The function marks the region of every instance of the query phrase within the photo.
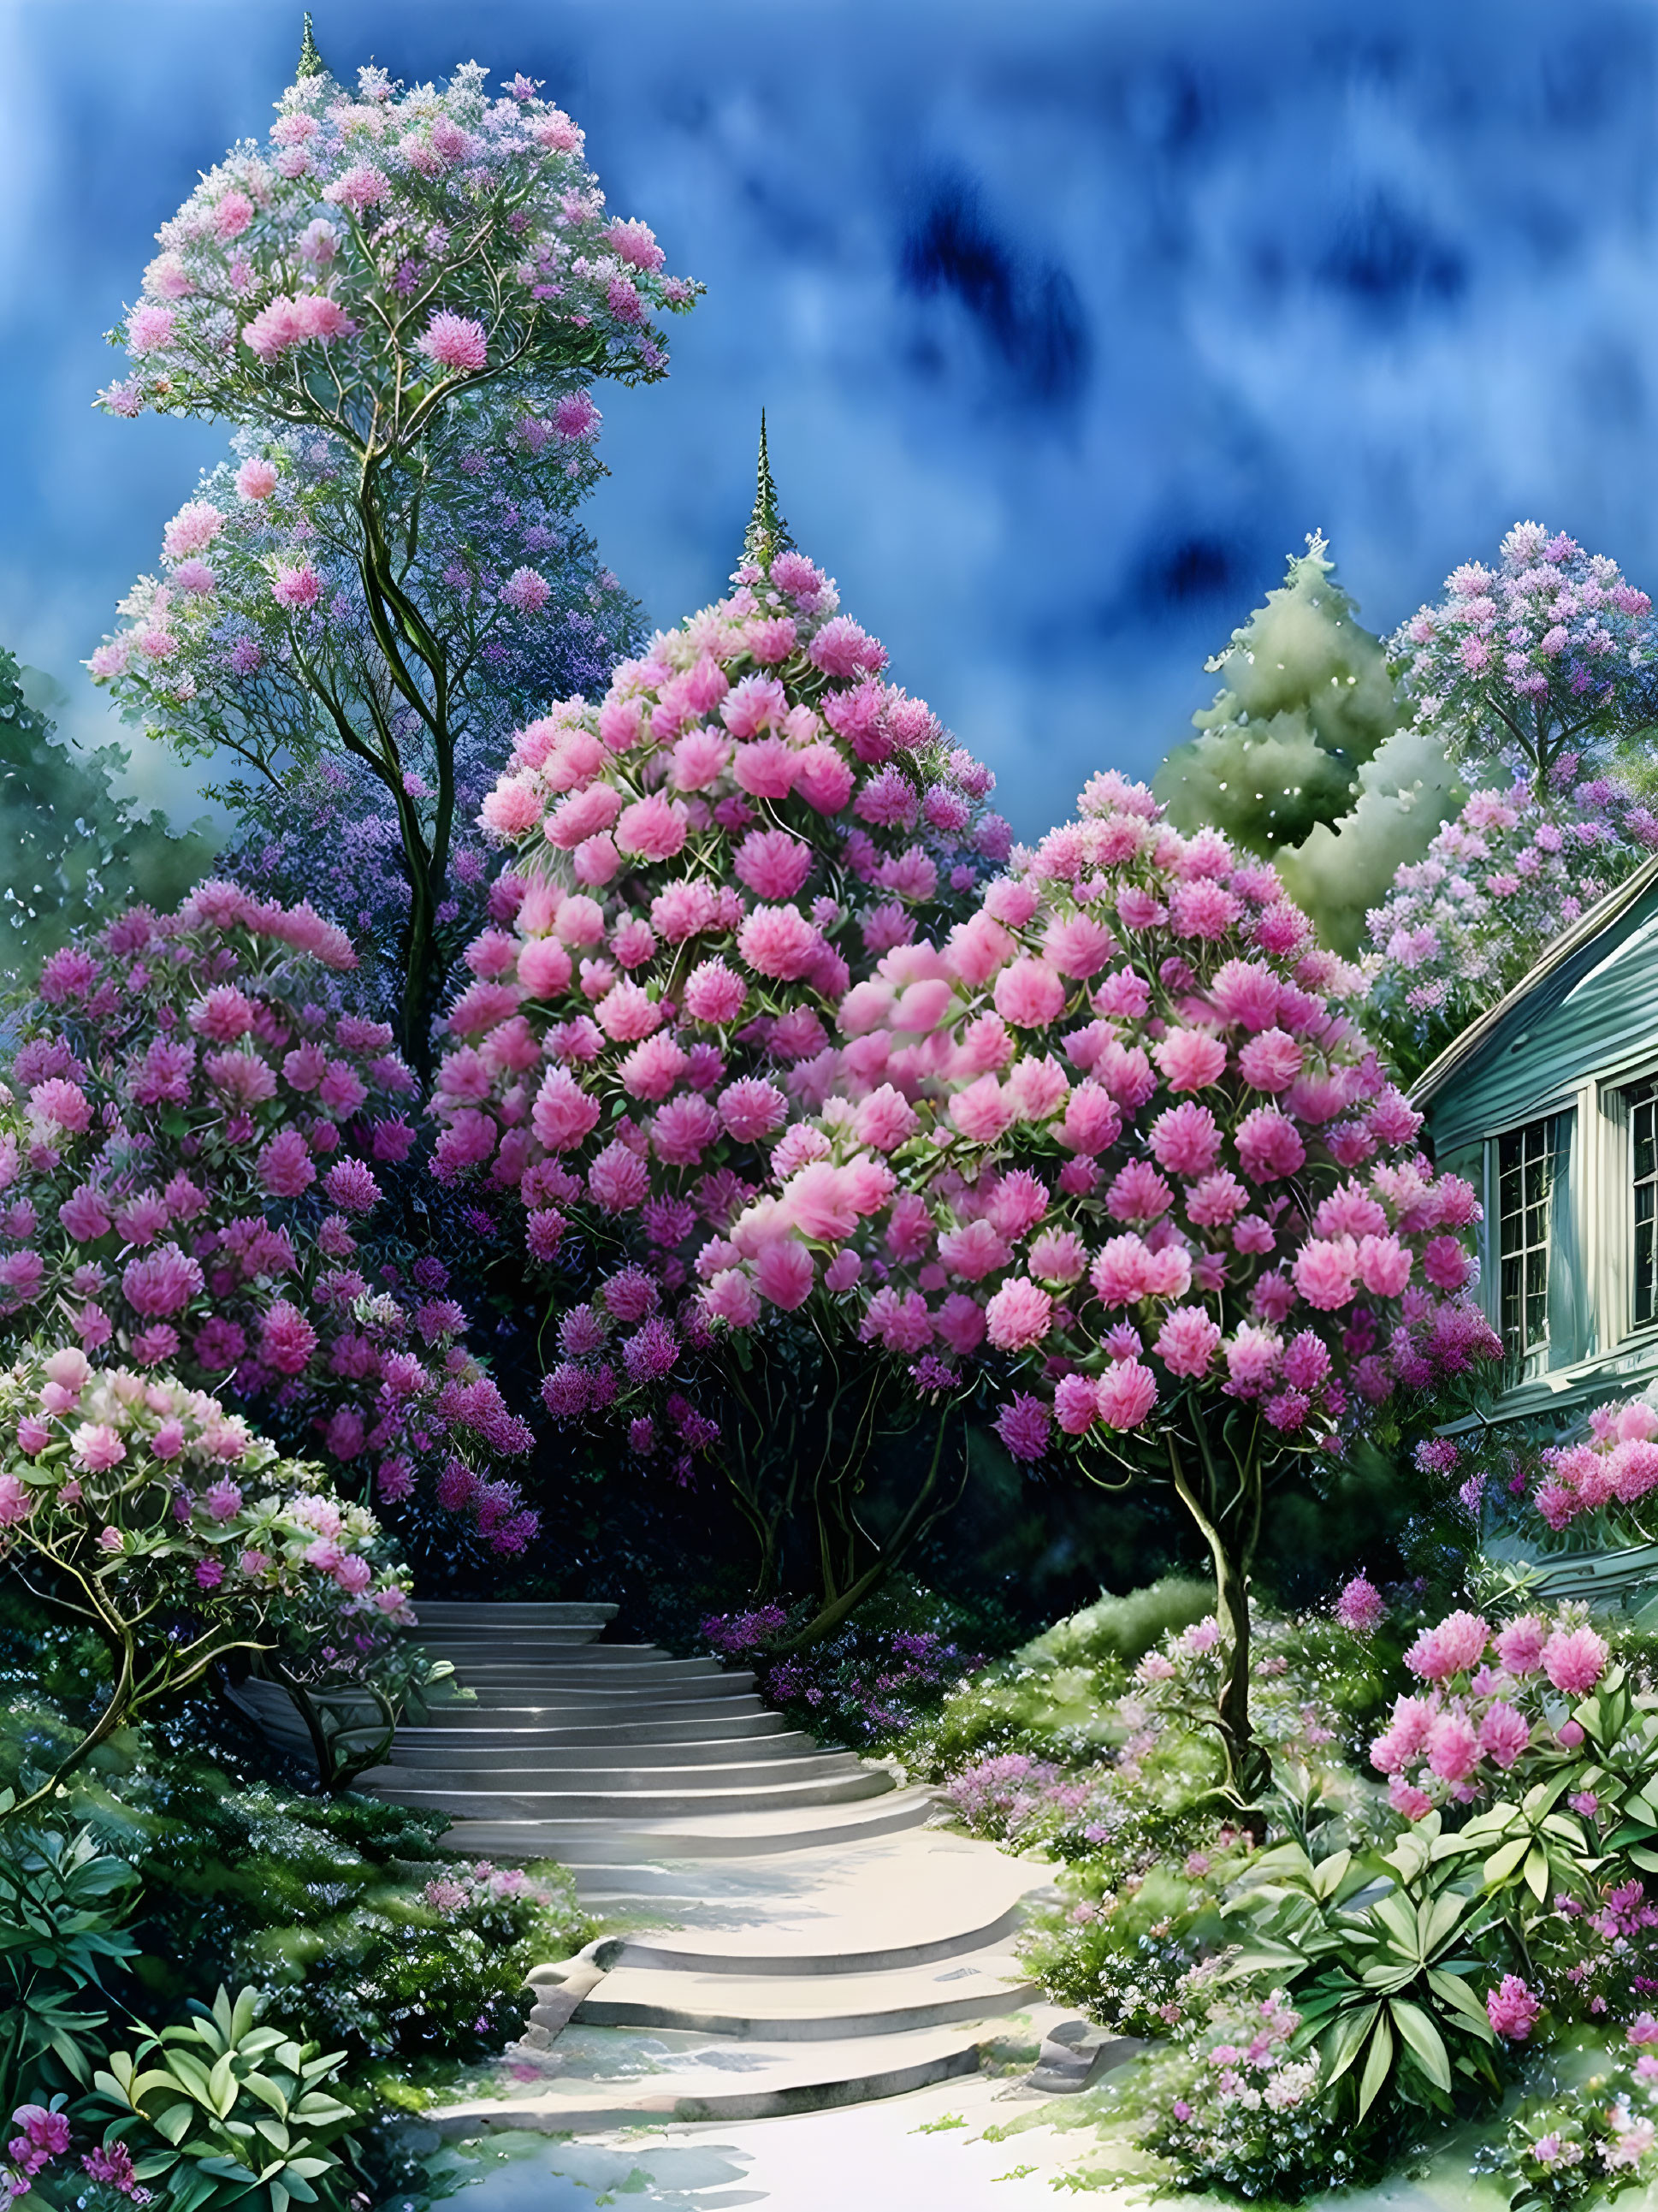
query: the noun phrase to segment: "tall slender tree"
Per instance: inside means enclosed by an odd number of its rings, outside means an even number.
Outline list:
[[[349,93],[331,77],[307,33],[296,81],[282,97],[267,148],[244,142],[209,173],[162,231],[139,301],[113,334],[132,366],[100,398],[118,416],[155,411],[228,420],[242,432],[240,465],[215,477],[167,526],[163,577],[143,579],[124,607],[129,621],[90,664],[137,718],[190,753],[228,753],[273,790],[295,763],[335,748],[375,779],[394,811],[410,895],[403,951],[402,1030],[410,1053],[425,1060],[463,750],[489,724],[496,735],[525,702],[559,690],[577,638],[603,651],[629,610],[567,515],[598,471],[589,449],[599,417],[586,387],[601,377],[635,385],[666,373],[661,312],[689,308],[698,288],[662,273],[664,253],[644,223],[609,218],[577,125],[521,75],[492,99],[479,66],[465,64],[445,84],[402,88],[371,67]]]

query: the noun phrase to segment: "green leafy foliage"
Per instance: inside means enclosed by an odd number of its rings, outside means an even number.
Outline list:
[[[85,2002],[87,1990],[102,1990],[104,1972],[131,1960],[138,1946],[122,1924],[134,1909],[139,1877],[129,1863],[100,1848],[88,1827],[70,1834],[49,1826],[0,1826],[0,2105],[8,2114],[19,2101],[39,2101],[76,2085],[87,2086],[108,2014]],[[11,1794],[0,1792],[0,1811]]]
[[[1229,1970],[1234,1977],[1269,1976],[1295,1994],[1305,2043],[1317,2041],[1328,2087],[1345,2082],[1352,2116],[1362,2125],[1379,2100],[1405,2100],[1449,2115],[1456,2081],[1496,2090],[1499,2085],[1490,2055],[1496,2034],[1466,1978],[1482,1968],[1475,1945],[1491,1914],[1486,1901],[1455,1888],[1431,1853],[1438,1820],[1431,1814],[1379,1860],[1341,1850],[1316,1863],[1296,1844],[1279,1845],[1259,1863],[1232,1915],[1251,1935]],[[1389,1884],[1382,1894],[1364,1901],[1378,1881]]]
[[[259,2026],[258,1991],[246,1986],[233,2002],[222,1986],[211,2008],[192,2002],[190,2020],[182,2026],[144,2030],[133,2051],[115,2051],[94,2080],[100,2105],[112,2115],[104,2139],[128,2146],[138,2180],[163,2186],[169,2212],[216,2212],[235,2205],[253,2212],[287,2212],[290,2203],[340,2205],[347,2171],[338,2145],[356,2115],[332,2089],[346,2054],[295,2041],[277,2027]]]
[[[176,836],[160,812],[142,813],[112,788],[128,758],[118,745],[79,754],[55,735],[54,724],[39,702],[52,688],[0,647],[0,969],[10,975],[34,972],[44,957],[66,942],[74,929],[136,902],[170,908],[208,871],[216,850],[205,821]]]

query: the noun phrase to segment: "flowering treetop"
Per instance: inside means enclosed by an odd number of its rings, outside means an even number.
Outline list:
[[[1503,538],[1497,568],[1466,562],[1446,579],[1446,598],[1436,606],[1424,605],[1388,640],[1390,653],[1403,663],[1418,726],[1433,728],[1455,759],[1499,759],[1542,787],[1558,759],[1568,749],[1596,758],[1638,710],[1651,639],[1650,597],[1629,584],[1610,556],[1588,555],[1570,537],[1522,521]]]
[[[1490,1329],[1455,1297],[1472,1274],[1460,1233],[1479,1212],[1467,1183],[1435,1176],[1414,1147],[1420,1119],[1390,1082],[1351,1012],[1357,978],[1321,949],[1267,866],[1239,860],[1217,831],[1181,837],[1145,791],[1107,773],[1084,793],[1082,817],[1024,852],[943,944],[899,947],[842,1000],[835,1089],[811,1125],[788,1133],[772,1158],[774,1185],[697,1257],[708,1317],[736,1328],[817,1290],[855,1304],[862,1334],[908,1361],[921,1390],[950,1387],[964,1359],[991,1356],[1003,1381],[999,1432],[1018,1458],[1106,1444],[1163,1466],[1174,1428],[1192,1445],[1231,1424],[1246,1454],[1328,1438],[1354,1395],[1373,1402],[1489,1352]]]
[[[678,1356],[675,1331],[658,1309],[687,1281],[699,1249],[761,1189],[781,1128],[820,1102],[837,1061],[830,1035],[841,995],[890,946],[925,942],[963,910],[985,861],[1009,850],[1007,825],[981,809],[993,777],[950,740],[926,705],[881,680],[885,652],[839,608],[835,586],[774,529],[774,516],[751,539],[732,593],[618,668],[602,702],[567,702],[519,732],[511,767],[484,804],[483,819],[512,849],[525,891],[513,929],[485,932],[466,955],[477,979],[452,1009],[433,1109],[444,1124],[434,1161],[440,1176],[479,1174],[525,1209],[530,1256],[550,1262],[572,1223],[579,1224],[604,1276],[596,1301],[566,1316],[561,1340],[570,1363],[604,1352],[595,1387],[608,1403],[618,1382],[607,1348],[620,1328],[627,1376],[665,1373]],[[555,1388],[556,1411],[577,1412],[588,1388],[568,1366]]]
[[[1658,848],[1658,817],[1616,774],[1584,774],[1576,754],[1560,755],[1541,787],[1523,778],[1507,789],[1475,790],[1457,817],[1437,831],[1424,860],[1400,868],[1384,901],[1368,915],[1369,1013],[1407,1070],[1417,1070],[1527,973],[1546,945]]]
[[[88,666],[132,718],[191,758],[223,748],[269,786],[337,747],[391,764],[430,847],[450,830],[437,823],[426,717],[417,705],[386,697],[385,666],[361,572],[357,469],[340,439],[307,429],[240,432],[234,459],[208,471],[163,532],[161,574],[141,577],[121,605],[125,623],[92,654]],[[604,471],[592,450],[602,417],[586,392],[562,397],[545,418],[521,411],[506,422],[476,400],[459,400],[432,433],[426,465],[406,489],[416,509],[400,540],[398,586],[443,633],[449,741],[495,741],[542,701],[601,683],[635,620],[633,606],[571,514]]]
[[[329,986],[354,960],[343,935],[307,909],[271,908],[231,885],[206,883],[170,917],[137,909],[47,960],[9,1071],[16,1095],[0,1099],[0,1339],[38,1333],[50,1314],[64,1317],[87,1353],[109,1353],[262,1405],[271,1423],[346,1469],[378,1462],[380,1494],[391,1502],[409,1495],[422,1462],[434,1465],[440,1504],[469,1506],[497,1548],[520,1549],[536,1527],[513,1489],[469,1463],[526,1449],[531,1437],[462,1346],[466,1316],[448,1298],[442,1266],[381,1243],[372,1224],[384,1188],[416,1140],[406,1111],[415,1085],[385,1025],[340,1009]]]
[[[354,96],[325,71],[303,76],[282,95],[265,149],[246,141],[209,172],[157,237],[162,250],[146,269],[143,296],[116,332],[134,365],[101,398],[118,415],[155,410],[327,428],[366,461],[409,452],[457,397],[495,383],[547,401],[596,373],[640,381],[662,374],[667,356],[653,314],[689,306],[695,287],[662,274],[663,254],[646,225],[608,217],[577,125],[521,75],[492,100],[481,67],[467,63],[445,85],[398,86],[380,69],[363,69]]]

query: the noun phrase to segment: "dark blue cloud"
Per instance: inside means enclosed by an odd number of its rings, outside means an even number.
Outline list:
[[[1037,831],[1102,763],[1148,771],[1212,686],[1201,667],[1314,527],[1326,530],[1366,620],[1388,628],[1524,514],[1614,553],[1649,587],[1658,575],[1655,163],[1658,17],[1622,0],[1363,0],[1333,11],[1325,0],[1054,0],[1019,11],[980,0],[501,0],[461,10],[422,0],[320,0],[318,37],[341,73],[372,56],[406,78],[442,74],[461,58],[540,76],[582,120],[612,205],[652,221],[676,266],[708,283],[662,386],[603,396],[610,469],[592,514],[610,560],[665,623],[715,595],[739,540],[762,403],[790,525],[891,651],[895,672],[993,762],[1018,827]],[[289,0],[15,5],[0,21],[0,627],[61,674],[90,648],[219,434],[198,424],[107,422],[86,405],[111,368],[99,337],[135,288],[155,228],[232,138],[263,134],[297,45]]]

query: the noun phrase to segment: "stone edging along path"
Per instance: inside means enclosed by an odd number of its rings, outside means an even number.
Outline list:
[[[590,1910],[637,1923],[634,1932],[601,1939],[577,1960],[536,1970],[539,1999],[524,2039],[507,2054],[490,2094],[429,2115],[450,2134],[504,2128],[588,2131],[635,2121],[755,2118],[865,2101],[971,2071],[1017,2019],[1026,2044],[1066,2019],[1023,1974],[1010,1948],[1026,1899],[1046,1882],[1042,1868],[938,1827],[930,1792],[901,1786],[887,1767],[820,1747],[760,1703],[750,1676],[704,1658],[674,1660],[653,1647],[598,1642],[614,1607],[568,1604],[424,1602],[420,1638],[477,1697],[396,1734],[388,1764],[367,1771],[357,1786],[391,1801],[449,1813],[451,1845],[494,1859],[552,1857],[570,1867]],[[307,1740],[285,1692],[254,1680],[237,1692],[274,1738],[303,1755]],[[1043,2055],[1062,2064],[1070,2034]]]

